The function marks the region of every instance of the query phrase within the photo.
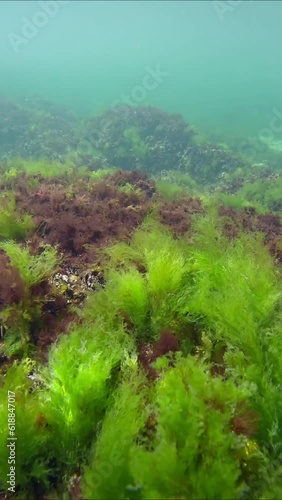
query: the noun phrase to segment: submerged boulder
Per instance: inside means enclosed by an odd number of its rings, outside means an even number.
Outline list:
[[[193,128],[188,125],[180,115],[172,115],[154,107],[133,107],[125,106],[111,109],[98,116],[89,119],[85,125],[83,137],[83,141],[102,153],[112,166],[129,170],[137,168],[153,173],[166,169],[176,168],[179,164],[179,159],[184,152],[191,143],[194,133]]]
[[[173,115],[154,107],[137,107],[123,106],[107,110],[103,113],[87,120],[85,124],[80,147],[87,151],[99,152],[100,156],[107,161],[108,165],[127,170],[138,168],[152,174],[170,170],[178,170],[186,171],[195,179],[201,182],[212,182],[225,172],[233,171],[241,165],[239,158],[232,154],[225,148],[203,141],[198,142],[196,130],[187,123],[181,115]]]

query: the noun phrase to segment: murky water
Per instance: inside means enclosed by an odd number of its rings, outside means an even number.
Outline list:
[[[0,6],[0,65],[1,69],[0,92],[14,98],[28,99],[36,95],[69,105],[81,116],[110,107],[118,101],[136,105],[152,104],[171,112],[182,113],[188,121],[215,138],[228,141],[237,136],[257,135],[263,129],[270,129],[276,141],[282,137],[281,128],[271,126],[274,110],[282,113],[282,68],[280,62],[282,43],[281,29],[282,3],[265,1],[103,1],[1,1]]]

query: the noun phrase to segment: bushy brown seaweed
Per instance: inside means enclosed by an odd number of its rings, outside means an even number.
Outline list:
[[[139,171],[118,171],[100,181],[95,181],[89,176],[83,176],[72,179],[70,175],[45,178],[40,175],[21,174],[12,180],[7,179],[7,185],[1,187],[14,193],[18,209],[31,215],[36,226],[36,230],[28,242],[30,252],[35,255],[39,252],[43,242],[58,246],[58,252],[64,254],[60,270],[62,274],[73,274],[69,269],[79,268],[79,279],[92,267],[99,264],[100,249],[117,241],[128,240],[135,229],[142,224],[145,217],[155,207],[160,221],[169,227],[175,235],[191,232],[193,217],[206,212],[199,198],[187,196],[172,202],[163,201],[156,193],[155,182]],[[66,331],[69,323],[74,317],[69,310],[70,297],[68,293],[60,295],[60,290],[54,291],[54,283],[43,282],[31,291],[30,302],[34,301],[42,303],[41,320],[32,333],[32,340],[44,353],[47,346],[55,340],[60,332]],[[272,214],[258,214],[254,208],[250,207],[240,210],[220,205],[218,213],[222,221],[225,235],[229,238],[235,238],[243,231],[251,232],[260,231],[264,234],[266,244],[278,263],[282,263],[282,227],[280,217]],[[6,307],[20,302],[24,299],[26,290],[17,269],[11,267],[6,256],[2,253],[0,257],[1,280],[0,287],[0,307]],[[168,352],[177,350],[173,342],[175,338],[163,332],[157,343],[140,346],[139,359],[151,378],[155,378],[157,373],[152,364],[158,357]],[[85,296],[84,290],[79,295],[82,302]]]
[[[227,237],[234,238],[238,236],[241,231],[251,232],[255,232],[259,231],[264,234],[264,240],[268,247],[271,254],[275,259],[277,263],[282,263],[282,245],[281,247],[282,229],[281,219],[278,215],[270,214],[258,214],[254,208],[250,207],[245,208],[242,210],[236,210],[230,207],[220,206],[217,213],[223,218],[224,224],[224,233]]]
[[[175,334],[171,330],[165,329],[160,333],[160,337],[156,342],[152,343],[144,343],[139,346],[139,351],[138,360],[145,370],[149,378],[155,380],[158,376],[158,372],[152,365],[158,358],[165,355],[169,353],[174,353],[180,350],[180,345],[179,340]]]
[[[258,415],[252,410],[248,407],[246,402],[242,402],[237,409],[236,415],[232,418],[231,423],[232,430],[237,434],[241,434],[248,437],[252,437],[256,433],[258,425]]]
[[[182,200],[178,201],[161,203],[159,207],[158,212],[161,222],[165,224],[177,234],[184,234],[190,229],[192,220],[192,216],[195,214],[199,214],[204,212],[201,201],[197,198],[187,197]]]
[[[118,172],[111,177],[95,183],[82,179],[74,185],[66,186],[62,179],[55,180],[39,179],[39,185],[34,188],[29,188],[26,182],[24,189],[20,183],[17,190],[16,199],[18,207],[31,215],[36,224],[36,233],[31,239],[30,245],[34,253],[41,242],[57,245],[64,254],[64,265],[86,264],[94,261],[97,248],[109,244],[115,240],[127,239],[135,228],[140,225],[151,206],[151,198],[154,192],[154,182],[149,180],[140,172],[127,173]],[[125,184],[131,184],[135,189],[124,192],[118,188]]]
[[[25,292],[25,284],[21,278],[19,271],[15,267],[11,266],[8,257],[1,250],[0,257],[0,273],[1,277],[0,284],[0,309],[7,306],[20,302],[24,296]]]

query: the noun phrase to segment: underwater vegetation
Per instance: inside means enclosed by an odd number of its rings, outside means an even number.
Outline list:
[[[77,143],[76,132],[76,119],[70,112],[55,105],[48,101],[36,99],[18,104],[11,101],[4,96],[0,96],[0,157],[6,159],[19,157],[25,159],[29,158],[34,160],[43,158],[53,161],[63,162],[66,158],[68,153]]]
[[[106,111],[100,115],[90,119],[86,122],[83,134],[84,144],[87,142],[102,154],[112,166],[130,170],[136,168],[155,174],[168,170],[181,170],[188,173],[195,180],[203,182],[213,181],[224,171],[231,171],[240,166],[240,159],[222,147],[202,141],[200,136],[196,132],[193,127],[189,126],[180,115],[172,115],[153,107],[117,107]]]
[[[3,99],[0,104],[9,118],[5,137],[0,133],[3,158],[0,168],[0,497],[24,500],[165,499],[282,499],[282,430],[281,365],[282,273],[281,174],[269,165],[256,166],[221,146],[207,144],[183,119],[152,108],[117,108],[90,119],[76,129],[90,142],[94,152],[83,154],[79,137],[77,151],[69,141],[61,156],[45,154],[48,149],[57,152],[51,135],[38,151],[22,154],[21,139],[27,140],[28,120],[34,113],[44,129],[53,115],[59,128],[70,118],[49,103],[37,101],[22,107]],[[15,395],[15,474],[9,484],[12,449],[6,446],[9,432],[8,390]],[[16,123],[21,112],[22,122]]]
[[[181,116],[175,116],[153,107],[131,107],[127,106],[114,108],[105,112],[99,116],[89,119],[85,126],[84,137],[89,142],[106,156],[110,164],[118,168],[129,169],[139,168],[153,172],[160,169],[173,168],[179,164],[179,156],[191,142],[195,131],[188,125]]]
[[[0,99],[0,160],[8,160],[18,158],[33,161],[45,160],[62,164],[70,160],[74,165],[95,171],[99,169],[120,168],[127,170],[140,169],[150,174],[165,175],[169,171],[189,174],[192,180],[208,185],[218,183],[222,178],[229,183],[235,172],[248,171],[252,165],[269,169],[271,164],[276,171],[280,168],[282,156],[280,149],[274,152],[272,144],[265,144],[261,154],[251,155],[245,154],[233,144],[218,144],[214,142],[212,133],[210,140],[185,121],[181,115],[174,115],[157,108],[149,106],[118,106],[91,117],[82,119],[77,117],[67,109],[44,99],[27,99],[22,102],[13,102],[1,94]],[[240,175],[236,182],[240,182]]]
[[[270,211],[276,213],[281,212],[281,169],[276,169],[262,163],[263,164],[254,164],[248,169],[244,169],[240,168],[229,174],[225,173],[221,178],[220,182],[213,189],[216,194],[216,198],[226,204],[235,208],[254,207],[259,212]]]
[[[0,211],[0,240],[12,239],[16,240],[21,239],[34,229],[34,225],[30,216],[19,212],[16,208],[16,202],[13,193],[5,192],[0,195],[1,206]]]
[[[173,115],[154,107],[146,106],[121,106],[107,110],[96,116],[80,120],[67,110],[46,100],[30,99],[21,103],[14,103],[2,95],[0,102],[0,159],[11,160],[17,158],[35,161],[43,159],[63,164],[69,160],[78,167],[86,167],[90,170],[105,169],[114,167],[126,170],[140,169],[151,174],[160,174],[172,170],[187,173],[195,181],[206,184],[217,182],[222,174],[230,173],[241,167],[247,167],[249,162],[246,157],[232,152],[227,146],[215,144],[206,139],[179,115]]]
[[[89,295],[69,329],[68,335],[62,335],[49,351],[46,364],[27,356],[12,362],[5,372],[1,389],[1,445],[5,451],[7,409],[4,396],[12,385],[17,395],[17,432],[21,437],[18,449],[17,497],[22,498],[114,498],[264,498],[279,493],[279,467],[282,409],[279,388],[282,374],[280,366],[281,276],[259,234],[242,233],[233,241],[223,235],[221,218],[212,209],[193,220],[193,240],[188,233],[176,238],[168,228],[149,216],[128,242],[119,242],[106,248],[102,258],[105,284]],[[26,285],[30,286],[31,276],[23,261],[17,261],[15,245],[10,243],[3,247]],[[44,253],[39,258],[47,264],[37,276],[35,259],[34,281],[52,273],[49,254],[47,263]],[[1,478],[6,476],[8,451],[0,457]]]

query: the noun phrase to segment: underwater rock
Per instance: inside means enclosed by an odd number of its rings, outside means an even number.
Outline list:
[[[124,106],[111,109],[98,116],[91,118],[86,122],[82,140],[88,141],[89,146],[101,151],[107,159],[110,165],[127,170],[138,168],[153,173],[165,169],[176,168],[179,163],[179,155],[186,150],[191,141],[194,134],[193,130],[180,115],[172,115],[154,107],[137,107]]]
[[[18,148],[24,145],[26,138],[26,131],[31,125],[32,121],[31,114],[20,106],[11,101],[4,96],[0,96],[0,156],[12,156],[14,151]]]
[[[61,162],[65,161],[67,155],[71,149],[76,147],[77,142],[75,129],[76,121],[73,115],[65,109],[45,100],[27,100],[21,105],[13,102],[1,96],[0,101],[0,159],[8,159],[18,157],[35,160],[44,158],[49,160]]]
[[[85,125],[82,140],[83,148],[88,144],[88,150],[99,151],[101,156],[105,158],[109,165],[127,170],[140,169],[153,174],[158,174],[165,170],[180,170],[189,173],[193,179],[203,183],[214,183],[224,172],[231,172],[242,165],[242,159],[232,153],[223,147],[205,142],[197,143],[196,132],[184,119],[181,115],[173,115],[154,107],[136,107],[124,106],[107,110],[100,115],[89,119]]]
[[[227,150],[217,145],[207,143],[207,144],[189,146],[180,158],[179,165],[180,169],[187,170],[187,163],[188,165],[188,171],[192,178],[203,184],[209,183],[213,183],[219,179],[223,174],[232,172],[242,165],[242,161],[237,157]]]
[[[120,106],[105,111],[82,122],[66,109],[51,102],[40,99],[27,99],[20,105],[2,97],[0,101],[0,159],[8,159],[19,157],[26,159],[45,159],[61,163],[71,159],[76,166],[85,167],[92,171],[113,167],[129,170],[139,169],[155,175],[165,170],[179,170],[187,173],[195,180],[202,183],[214,183],[224,175],[243,166],[241,157],[231,153],[227,148],[209,143],[201,138],[199,144],[195,129],[187,123],[181,115],[173,115],[155,107],[145,106]]]

